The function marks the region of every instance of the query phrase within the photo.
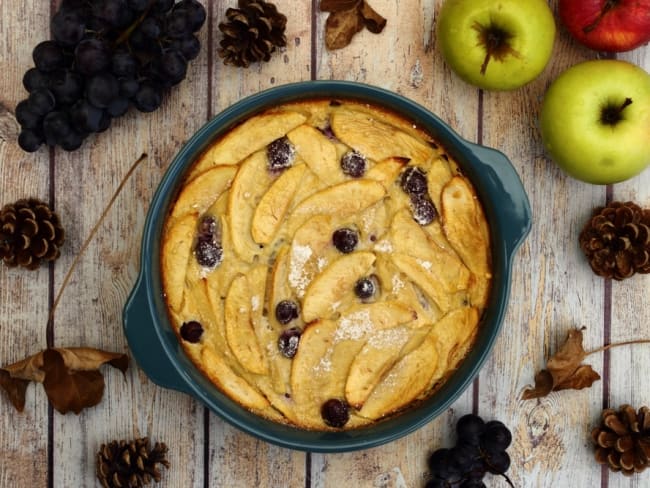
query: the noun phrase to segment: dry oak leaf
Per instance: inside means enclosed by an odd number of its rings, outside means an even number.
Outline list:
[[[78,415],[84,408],[94,406],[100,402],[104,392],[104,378],[98,368],[107,363],[125,373],[128,367],[129,360],[126,354],[114,353],[92,348],[74,347],[70,348],[48,348],[23,360],[0,369],[0,387],[6,391],[12,404],[19,412],[24,410],[26,388],[31,381],[42,383],[48,398],[53,407],[62,414],[72,411]]]
[[[600,379],[600,375],[592,369],[591,365],[581,364],[583,360],[587,355],[582,344],[583,338],[582,329],[574,329],[569,332],[566,340],[554,356],[548,359],[545,369],[540,371],[535,377],[535,388],[525,390],[523,394],[523,400],[543,397],[554,391],[569,389],[580,389],[589,387],[596,381]]]
[[[381,32],[385,26],[387,21],[379,14],[364,0],[322,0],[320,4],[320,10],[330,12],[325,24],[325,39],[326,47],[330,50],[340,49],[349,45],[354,35],[360,31],[365,27],[371,32],[377,34]]]

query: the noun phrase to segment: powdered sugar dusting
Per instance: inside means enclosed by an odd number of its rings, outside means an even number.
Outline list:
[[[408,339],[408,332],[403,328],[393,328],[390,329],[379,331],[371,336],[367,343],[372,346],[379,349],[383,349],[394,346],[401,347],[405,344]]]
[[[290,285],[295,289],[298,296],[300,297],[304,296],[305,290],[310,281],[305,270],[305,265],[313,253],[312,249],[309,246],[293,245],[291,250],[290,263],[291,263],[288,278]]]
[[[392,290],[393,293],[397,293],[402,289],[403,289],[405,285],[404,283],[396,273],[392,278],[391,280]]]
[[[418,259],[417,261],[419,265],[426,269],[426,270],[430,271],[432,267],[432,263],[430,261],[426,261]]]
[[[318,269],[319,272],[323,270],[327,265],[328,264],[328,260],[324,257],[319,257],[317,261],[317,265]]]
[[[346,340],[358,340],[373,330],[373,324],[368,310],[362,310],[344,317],[340,321],[334,337],[335,342]]]
[[[255,295],[251,297],[251,309],[252,311],[256,311],[259,309],[260,303],[260,297],[257,295]]]
[[[391,242],[389,240],[385,239],[380,241],[375,244],[374,249],[380,252],[388,253],[393,251],[393,247]]]

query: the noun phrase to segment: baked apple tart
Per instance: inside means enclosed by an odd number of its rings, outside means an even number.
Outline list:
[[[170,320],[185,351],[198,368],[226,395],[246,408],[266,418],[305,429],[330,430],[358,428],[396,414],[433,393],[458,366],[473,343],[490,290],[491,266],[489,227],[472,184],[431,136],[406,119],[381,107],[353,101],[314,100],[283,105],[251,117],[215,141],[192,166],[166,219],[161,252],[162,281]]]

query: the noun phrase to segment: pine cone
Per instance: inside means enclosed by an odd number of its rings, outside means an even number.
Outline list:
[[[260,0],[238,0],[238,8],[229,8],[226,12],[227,22],[219,23],[219,28],[225,36],[220,42],[219,56],[224,59],[224,64],[247,68],[251,62],[269,61],[272,54],[277,47],[286,47],[285,29],[287,18],[279,12],[274,4]]]
[[[596,208],[591,218],[587,223],[579,236],[580,246],[587,257],[594,272],[600,276],[621,280],[629,277],[636,273],[650,273],[650,209],[643,209],[632,202],[614,202],[606,207]]]
[[[642,407],[636,413],[634,408],[629,405],[622,405],[618,412],[613,409],[607,409],[603,411],[601,425],[592,430],[592,438],[596,446],[595,460],[600,464],[607,464],[612,471],[616,472],[620,471],[626,475],[631,475],[636,472],[642,472],[647,468],[650,460],[650,408]]]
[[[64,232],[57,214],[52,211],[46,203],[36,199],[21,199],[12,204],[5,205],[0,212],[0,257],[8,267],[14,267],[19,265],[31,270],[37,269],[43,262],[52,261],[58,258],[60,254],[60,247],[64,240]]]
[[[149,439],[145,437],[133,440],[128,443],[124,440],[111,442],[107,445],[103,444],[97,455],[97,476],[104,488],[139,488],[149,484],[152,480],[158,483],[161,479],[161,473],[157,465],[160,464],[169,469],[170,464],[165,457],[168,449],[164,443],[155,443],[154,447],[150,450]]]

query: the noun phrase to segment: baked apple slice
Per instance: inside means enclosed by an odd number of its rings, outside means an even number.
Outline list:
[[[167,302],[172,310],[179,311],[181,307],[184,293],[186,272],[189,260],[192,255],[192,247],[199,215],[192,213],[181,217],[168,228],[161,248],[162,263],[162,273],[163,287],[167,295]]]
[[[234,372],[220,354],[209,346],[205,346],[202,350],[202,363],[206,374],[212,381],[230,397],[234,399],[243,406],[252,410],[268,412],[270,405],[269,401],[255,388],[246,380]]]
[[[368,273],[375,260],[375,255],[371,252],[362,251],[344,255],[327,266],[307,287],[303,300],[302,317],[306,324],[316,319],[329,317],[334,311],[333,305],[340,301],[344,295],[351,293],[357,280]]]
[[[287,136],[296,149],[297,152],[317,177],[328,185],[333,185],[342,182],[345,178],[340,166],[337,156],[336,146],[321,132],[311,125],[303,124],[289,132]]]
[[[229,188],[237,171],[236,166],[217,166],[206,171],[198,175],[184,186],[175,203],[170,218],[172,220],[189,213],[203,214],[220,196],[223,192]]]
[[[319,214],[336,216],[340,218],[345,218],[353,215],[369,207],[382,199],[386,195],[386,190],[379,182],[368,179],[357,179],[348,181],[320,190],[301,201],[293,210],[287,224],[287,229],[290,234],[295,232],[297,228],[309,218]]]
[[[252,302],[251,285],[246,275],[239,275],[232,283],[225,301],[224,310],[227,343],[238,361],[245,370],[255,374],[268,374],[268,366],[265,355],[260,347],[253,322],[251,307]]]
[[[271,242],[283,220],[295,194],[297,188],[301,181],[306,168],[305,164],[298,164],[284,171],[271,185],[262,197],[254,211],[251,224],[251,234],[255,242],[265,245]]]
[[[307,117],[301,113],[290,111],[264,113],[253,117],[233,129],[217,142],[211,146],[191,172],[191,178],[214,166],[227,165],[235,165],[252,154],[264,148],[273,141],[282,137],[288,132],[306,121]]]
[[[435,150],[427,143],[385,122],[379,120],[361,111],[345,108],[335,110],[331,118],[332,129],[338,139],[367,157],[376,161],[381,161],[390,157],[401,157],[408,158],[412,164],[425,165],[435,154]]]
[[[398,360],[383,377],[381,381],[376,385],[359,410],[359,414],[364,417],[375,420],[397,411],[408,405],[427,391],[438,368],[438,350],[436,344],[436,336],[430,331],[419,346],[408,354]]]
[[[401,351],[408,341],[410,336],[410,331],[408,327],[394,327],[394,328],[378,331],[371,336],[359,352],[355,355],[350,367],[345,387],[345,397],[349,404],[358,409],[362,407],[368,397],[387,371],[399,360]]]
[[[378,162],[367,171],[365,178],[377,181],[382,184],[387,191],[390,186],[394,184],[403,168],[409,161],[407,158],[397,157],[392,157]]]
[[[234,179],[230,189],[227,209],[230,234],[234,250],[244,261],[253,262],[256,256],[260,254],[260,246],[254,240],[251,233],[253,217],[259,201],[271,185],[273,180],[267,169],[267,157],[265,151],[258,151],[242,163]]]
[[[491,275],[490,268],[489,241],[489,233],[485,216],[481,207],[472,189],[464,178],[456,175],[444,188],[442,194],[442,226],[447,239],[466,265],[479,279],[480,286],[476,287],[472,290],[472,303],[478,306],[483,306],[487,299]]]

